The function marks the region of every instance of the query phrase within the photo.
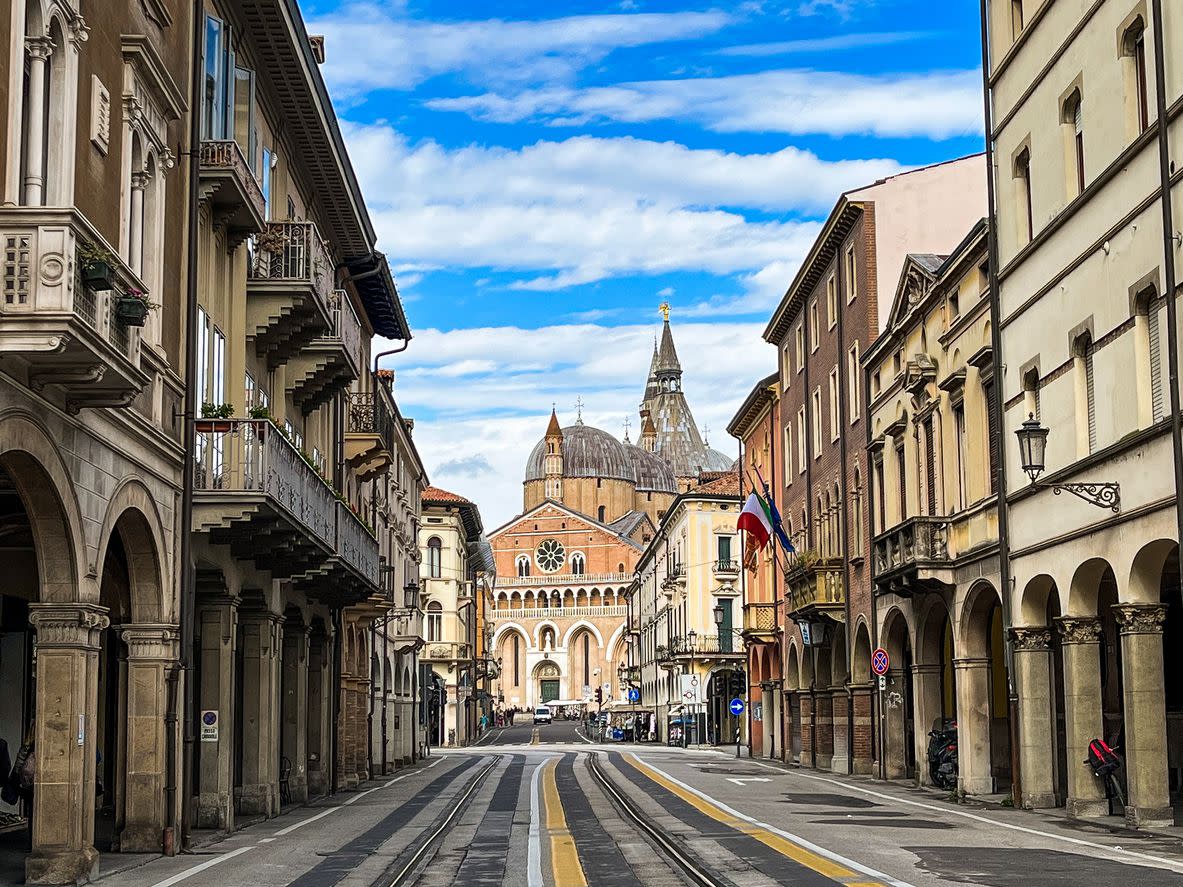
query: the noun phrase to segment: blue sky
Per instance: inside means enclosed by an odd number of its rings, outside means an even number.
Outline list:
[[[661,300],[670,301],[691,405],[717,447],[733,451],[723,427],[754,381],[774,369],[774,356],[758,334],[839,193],[896,171],[981,150],[981,114],[977,4],[923,0],[758,0],[720,4],[647,0],[583,2],[394,0],[386,3],[306,0],[302,5],[309,32],[325,34],[328,59],[324,69],[381,241],[395,268],[415,337],[407,352],[392,361],[400,405],[417,419],[416,435],[433,483],[475,497],[491,526],[519,510],[522,465],[554,402],[565,422],[573,421],[576,397],[586,402],[585,419],[620,435],[627,416],[633,428]]]

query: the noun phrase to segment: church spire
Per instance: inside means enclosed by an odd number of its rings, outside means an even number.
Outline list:
[[[655,370],[659,383],[681,378],[682,370],[674,344],[667,309],[663,327],[660,346],[657,355]],[[668,385],[663,384],[662,389],[667,391]]]

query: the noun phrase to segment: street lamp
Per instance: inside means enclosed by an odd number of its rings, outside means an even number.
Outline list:
[[[690,657],[689,673],[693,679],[695,675],[694,653],[696,648],[697,634],[692,628],[687,633],[687,640]],[[694,701],[686,704],[686,707],[691,709],[691,713],[694,719],[693,724],[697,733],[697,689],[694,692]],[[683,722],[682,726],[683,744],[684,748],[688,746],[688,739],[689,733],[686,723],[685,713],[683,713]]]
[[[1038,479],[1045,469],[1046,442],[1050,432],[1034,416],[1032,412],[1015,433],[1018,439],[1021,466],[1030,479],[1033,487],[1050,488],[1056,496],[1065,490],[1097,507],[1107,508],[1116,513],[1120,511],[1120,487],[1118,483],[1108,482],[1050,484],[1040,483]]]

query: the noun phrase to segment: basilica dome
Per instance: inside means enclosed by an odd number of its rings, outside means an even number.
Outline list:
[[[585,477],[622,480],[631,483],[636,483],[636,473],[633,460],[623,443],[605,431],[580,423],[562,429],[563,476],[569,478]],[[544,480],[546,476],[545,465],[546,443],[545,439],[539,441],[532,451],[526,464],[525,481]]]
[[[638,446],[625,443],[625,448],[634,465],[637,490],[644,492],[663,492],[677,494],[678,490],[676,478],[668,463]]]

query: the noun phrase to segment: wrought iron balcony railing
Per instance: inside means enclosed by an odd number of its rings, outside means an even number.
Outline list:
[[[238,142],[231,140],[204,140],[200,146],[200,181],[203,200],[208,200],[213,208],[215,217],[226,228],[231,248],[237,247],[245,238],[262,231],[266,213],[266,205],[262,190]]]

